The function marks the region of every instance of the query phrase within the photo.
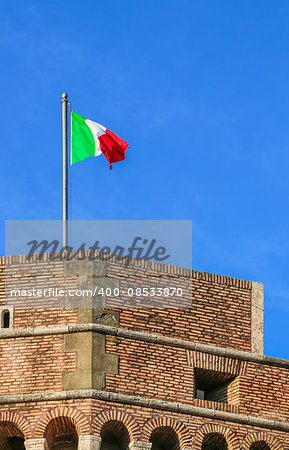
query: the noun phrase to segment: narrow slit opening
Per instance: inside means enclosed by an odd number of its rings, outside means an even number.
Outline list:
[[[8,311],[4,311],[3,314],[3,328],[10,328],[10,312]]]

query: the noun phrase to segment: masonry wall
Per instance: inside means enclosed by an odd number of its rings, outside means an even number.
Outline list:
[[[16,424],[26,439],[44,438],[49,422],[57,417],[70,417],[77,429],[78,434],[100,436],[103,424],[110,420],[120,421],[128,428],[131,441],[149,442],[152,431],[161,426],[173,428],[178,434],[182,449],[201,449],[203,436],[214,432],[224,434],[229,444],[229,450],[249,449],[252,441],[266,440],[273,449],[289,448],[289,362],[262,357],[262,287],[256,283],[152,263],[133,261],[127,267],[116,260],[109,263],[89,261],[82,262],[48,261],[40,262],[36,259],[29,263],[21,258],[11,260],[2,258],[0,269],[0,310],[8,306],[5,285],[7,278],[22,289],[33,284],[37,287],[93,288],[97,285],[104,287],[119,288],[121,295],[102,298],[98,295],[87,298],[53,298],[53,303],[42,297],[34,309],[32,300],[19,297],[19,303],[8,304],[13,312],[13,322],[10,329],[0,330],[0,450],[5,447],[1,443],[1,426],[7,422]],[[129,296],[128,291],[144,287],[165,289],[169,287],[181,288],[184,295],[181,306],[178,298],[158,298],[154,304],[144,306],[138,296]],[[11,263],[18,265],[16,275],[11,274]],[[198,385],[206,398],[197,398]]]
[[[77,354],[64,352],[64,339],[63,335],[48,336],[36,336],[7,339],[0,339],[0,395],[15,394],[21,394],[37,392],[52,392],[63,390],[63,382],[64,372],[77,370]]]
[[[47,426],[52,419],[63,416],[71,418],[75,424],[79,435],[89,435],[100,436],[103,425],[110,420],[119,421],[125,425],[129,433],[131,442],[149,442],[152,432],[161,426],[170,427],[177,432],[181,449],[191,449],[200,450],[202,446],[202,441],[205,435],[211,433],[219,433],[225,436],[229,450],[249,450],[251,442],[263,440],[274,450],[289,449],[289,434],[283,431],[270,429],[237,423],[227,420],[214,420],[190,414],[185,414],[169,411],[163,411],[152,408],[145,408],[134,405],[128,405],[112,402],[88,399],[73,400],[60,401],[45,401],[26,404],[21,403],[1,405],[0,420],[0,426],[3,419],[16,423],[26,439],[45,438]]]
[[[244,414],[275,420],[289,421],[289,367],[281,367],[224,357],[204,353],[187,351],[183,349],[107,336],[106,343],[106,351],[111,354],[117,354],[119,358],[119,369],[117,374],[106,374],[106,390],[114,392],[125,392],[132,395],[136,395],[163,400]],[[227,403],[195,399],[195,388],[194,371],[195,367],[237,376],[232,383]]]
[[[172,345],[159,344],[101,334],[93,332],[72,332],[68,334],[59,334],[8,338],[0,335],[0,395],[30,394],[40,392],[57,392],[74,389],[102,389],[106,391],[191,405],[274,420],[289,421],[289,364],[285,367],[254,362],[248,357],[247,361],[232,357],[213,355],[204,351],[200,352],[192,351]],[[234,378],[228,391],[227,402],[222,402],[196,399],[195,392],[194,368],[220,373]],[[72,374],[78,384],[72,386],[66,383],[67,374]],[[83,384],[89,371],[96,376],[96,381],[89,379],[88,384]],[[89,336],[94,336],[96,340],[88,340]],[[69,345],[72,337],[74,345]],[[94,360],[96,364],[89,364]],[[38,333],[36,328],[34,334]]]
[[[132,260],[129,266],[125,266],[117,261],[102,264],[101,272],[91,280],[89,285],[112,286],[121,289],[119,298],[113,296],[105,299],[107,307],[118,312],[120,327],[192,340],[203,343],[247,351],[262,352],[262,332],[255,349],[253,342],[252,323],[254,311],[253,284],[248,281],[241,280],[164,265]],[[41,262],[14,264],[15,271],[19,265],[19,274],[11,276],[9,258],[2,258],[0,269],[0,306],[4,307],[8,295],[5,300],[5,279],[13,279],[14,288],[28,288],[31,283],[38,288],[53,287],[78,288],[89,284],[83,279],[92,275],[89,268],[93,263],[88,263],[86,272],[81,272],[80,277],[77,271],[66,273],[65,262]],[[33,306],[33,299],[12,299],[15,306],[14,317],[14,328],[49,326],[60,324],[73,324],[79,321],[77,309],[82,301],[77,298],[65,303],[64,298],[37,299],[38,303]],[[183,298],[154,297],[152,303],[146,304],[147,299],[135,296],[132,298],[127,295],[128,289],[147,288],[154,287],[163,290],[167,288],[182,288]],[[253,330],[257,329],[263,322],[262,310],[259,308],[257,320]],[[26,267],[30,277],[24,276]],[[85,267],[85,262],[79,267]]]

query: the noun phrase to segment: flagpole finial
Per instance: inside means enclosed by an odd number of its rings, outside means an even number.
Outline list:
[[[66,100],[67,98],[67,93],[64,92],[62,95],[63,100]]]

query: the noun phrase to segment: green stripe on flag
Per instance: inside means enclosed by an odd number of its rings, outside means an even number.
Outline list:
[[[90,156],[95,156],[95,142],[94,138],[90,129],[85,122],[86,118],[72,111],[71,112],[72,129],[71,144],[71,164],[82,160]]]

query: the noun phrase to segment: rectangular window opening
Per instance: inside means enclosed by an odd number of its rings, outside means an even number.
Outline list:
[[[228,389],[231,384],[236,377],[236,375],[231,374],[227,373],[204,369],[198,368],[194,368],[195,382],[195,398],[203,400],[206,400],[224,403],[230,403],[228,397]]]

